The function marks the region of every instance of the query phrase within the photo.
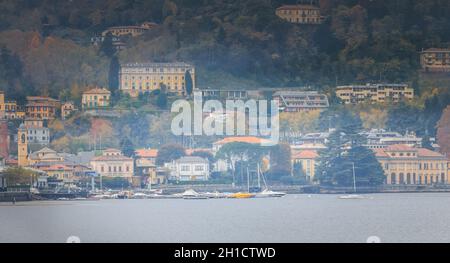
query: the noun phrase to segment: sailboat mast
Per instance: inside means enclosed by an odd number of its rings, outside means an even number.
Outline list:
[[[246,192],[250,193],[250,180],[249,169],[247,165],[247,189],[248,191]]]
[[[357,192],[356,183],[356,177],[355,168],[355,164],[353,161],[352,165],[353,173],[353,184],[355,194]]]

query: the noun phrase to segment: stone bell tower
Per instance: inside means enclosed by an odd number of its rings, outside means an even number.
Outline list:
[[[21,124],[18,130],[18,163],[19,167],[23,167],[28,165],[28,137],[27,130],[24,124]]]

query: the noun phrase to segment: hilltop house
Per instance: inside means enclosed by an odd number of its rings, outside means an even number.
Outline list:
[[[422,51],[420,55],[420,60],[423,71],[428,72],[450,72],[450,49],[442,49],[433,48]]]
[[[55,118],[57,110],[60,106],[60,102],[58,100],[51,98],[47,97],[31,96],[27,96],[27,103],[25,107],[26,117],[33,118],[38,118],[44,120],[51,120]]]
[[[319,7],[312,5],[300,4],[302,5],[284,5],[276,9],[276,15],[282,19],[287,21],[291,23],[302,24],[306,24],[313,25],[322,24],[324,18],[321,16],[321,12]]]
[[[180,62],[174,63],[134,63],[121,65],[120,73],[119,74],[120,90],[125,93],[129,94],[133,97],[137,97],[141,93],[149,92],[160,89],[161,85],[165,85],[167,89],[166,91],[170,93],[175,93],[179,95],[186,95],[186,83],[185,76],[186,72],[189,72],[191,76],[193,89],[195,89],[195,70],[194,66]]]
[[[108,90],[104,88],[95,88],[84,92],[82,96],[82,106],[83,110],[88,110],[104,108],[109,107],[110,105],[111,92]]]

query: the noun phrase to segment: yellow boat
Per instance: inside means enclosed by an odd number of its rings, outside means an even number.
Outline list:
[[[245,199],[254,198],[255,196],[254,194],[246,193],[236,193],[231,195],[230,194],[230,198],[241,199]]]

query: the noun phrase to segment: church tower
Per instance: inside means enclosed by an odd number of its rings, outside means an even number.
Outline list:
[[[27,129],[26,129],[24,124],[21,124],[18,130],[18,163],[19,167],[23,167],[28,165],[28,138]]]

